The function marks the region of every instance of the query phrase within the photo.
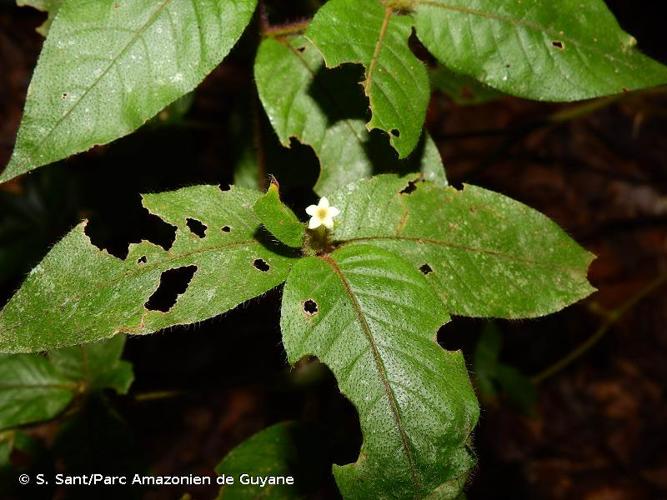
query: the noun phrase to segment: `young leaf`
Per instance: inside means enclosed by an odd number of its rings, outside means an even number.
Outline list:
[[[334,232],[335,239],[344,244],[364,242],[392,250],[409,260],[415,269],[419,269],[442,299],[450,313],[463,316],[516,318],[540,316],[556,311],[587,296],[594,290],[587,281],[587,269],[594,256],[581,248],[547,217],[505,196],[475,186],[467,186],[461,191],[420,181],[418,176],[402,178],[395,175],[381,175],[345,188],[330,197],[330,202],[341,210]]]
[[[64,410],[73,398],[77,387],[77,383],[70,380],[62,374],[44,356],[20,354],[22,355],[0,355],[0,430],[52,418]]]
[[[41,11],[49,14],[46,20],[43,24],[36,28],[36,31],[40,34],[45,37],[47,36],[50,26],[53,20],[64,0],[17,0],[16,4],[20,7],[29,6]]]
[[[85,224],[81,224],[61,241],[30,274],[20,289],[0,313],[0,352],[24,352],[45,350],[108,338],[120,332],[139,334],[153,332],[170,326],[200,321],[222,313],[279,285],[285,279],[293,259],[276,246],[258,239],[260,223],[251,210],[261,193],[236,187],[224,193],[216,186],[197,186],[170,192],[144,196],[144,204],[149,210],[177,228],[175,241],[168,251],[147,241],[131,246],[127,259],[121,260],[95,248],[84,233]],[[180,286],[163,304],[154,296],[165,276],[178,281]],[[189,228],[188,219],[198,222],[204,230],[203,236]]]
[[[296,422],[282,422],[266,428],[235,447],[215,469],[217,474],[232,476],[237,482],[233,485],[223,487],[218,498],[226,500],[237,500],[265,498],[282,499],[313,498],[330,468],[330,464],[326,463],[317,434],[308,427]],[[243,473],[252,475],[289,476],[293,477],[293,485],[272,485],[264,486],[239,484],[238,479]]]
[[[0,182],[100,144],[107,143],[132,132],[166,106],[195,87],[225,57],[248,23],[254,10],[256,0],[174,0],[119,2],[115,0],[100,0],[92,2],[65,0],[49,31],[29,89],[23,118],[13,155],[7,167],[0,177]]]
[[[569,0],[530,2],[499,0],[416,0],[409,2],[413,5],[417,36],[435,57],[453,70],[469,75],[486,84],[509,94],[534,99],[552,101],[573,101],[659,85],[667,82],[667,68],[640,53],[636,48],[636,40],[622,30],[602,0]]]
[[[274,129],[283,145],[289,146],[291,137],[311,146],[319,158],[322,171],[314,190],[321,195],[325,195],[346,184],[382,171],[407,172],[422,171],[429,180],[446,184],[444,169],[437,148],[426,132],[411,155],[404,160],[399,160],[377,145],[364,126],[363,118],[365,105],[352,90],[356,87],[356,74],[328,70],[323,74],[323,59],[317,49],[303,37],[278,40],[270,38],[263,40],[259,48],[254,69],[256,82],[261,101]]]
[[[365,69],[363,88],[370,101],[372,117],[367,126],[369,129],[378,128],[389,133],[391,142],[401,158],[405,158],[416,146],[420,137],[430,93],[427,70],[408,48],[408,39],[412,31],[412,20],[410,16],[397,15],[393,7],[376,0],[361,2],[357,0],[329,0],[317,13],[307,31],[306,35],[321,52],[328,67],[334,67],[344,63],[360,63]]]
[[[126,394],[134,378],[131,364],[121,359],[125,342],[125,336],[119,335],[110,339],[94,343],[84,344],[50,352],[48,356],[51,362],[58,371],[70,379],[78,381],[89,391],[99,390],[108,388],[114,390],[120,394]]]
[[[283,243],[291,247],[301,248],[305,235],[305,227],[290,208],[283,204],[280,198],[278,185],[274,180],[264,195],[258,199],[254,206],[254,211],[258,218],[267,230]]]
[[[461,353],[443,351],[435,340],[437,329],[448,319],[441,302],[420,273],[408,262],[390,252],[371,245],[350,244],[327,255],[304,258],[296,264],[285,285],[281,319],[282,338],[291,364],[305,356],[314,355],[331,368],[337,379],[341,390],[357,408],[364,440],[357,463],[334,467],[334,475],[344,498],[409,498],[422,497],[437,490],[443,498],[456,498],[473,460],[467,448],[468,437],[477,419],[478,408]],[[449,495],[442,494],[443,489],[449,489]]]

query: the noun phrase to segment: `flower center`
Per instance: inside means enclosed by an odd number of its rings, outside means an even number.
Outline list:
[[[318,209],[316,213],[319,219],[323,219],[327,217],[328,211],[328,209],[323,207]]]

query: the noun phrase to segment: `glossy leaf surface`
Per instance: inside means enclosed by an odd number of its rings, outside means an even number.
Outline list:
[[[517,1],[513,0],[414,0],[413,5],[417,36],[437,59],[454,70],[470,76],[505,93],[532,99],[552,101],[574,101],[659,85],[667,82],[667,68],[637,51],[637,41],[622,30],[602,0]]]
[[[169,104],[198,85],[208,73],[218,65],[236,42],[251,18],[257,0],[173,0],[120,2],[116,0],[89,1],[65,0],[51,26],[29,88],[22,122],[10,163],[0,176],[0,182],[98,145],[107,143],[132,132]]]

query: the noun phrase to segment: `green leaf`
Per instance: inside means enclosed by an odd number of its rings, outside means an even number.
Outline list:
[[[451,69],[470,76],[492,87],[513,95],[534,99],[552,101],[573,101],[659,85],[667,82],[667,68],[640,53],[636,48],[636,40],[622,30],[602,0],[560,0],[555,2],[543,1],[539,2],[498,0],[413,0],[414,14],[417,36],[436,58]]]
[[[314,189],[319,195],[325,195],[349,183],[376,173],[391,171],[404,173],[422,171],[429,180],[446,184],[444,168],[437,148],[428,134],[424,133],[415,150],[406,160],[399,160],[382,139],[369,134],[364,125],[363,118],[366,104],[362,96],[357,95],[357,73],[344,68],[333,70],[324,70],[322,57],[316,48],[303,37],[295,37],[290,39],[264,39],[260,45],[255,63],[255,79],[262,104],[282,144],[289,147],[291,138],[296,138],[302,143],[311,146],[319,158],[321,169],[320,175]]]
[[[442,92],[452,99],[456,104],[463,105],[477,105],[498,99],[503,96],[503,94],[471,77],[454,72],[442,65],[439,65],[429,72],[430,79],[432,87]]]
[[[34,268],[20,289],[0,313],[0,352],[24,352],[45,350],[108,338],[118,333],[144,334],[171,326],[201,321],[229,310],[249,299],[262,294],[283,282],[294,259],[273,243],[258,240],[260,223],[251,209],[260,196],[259,192],[238,188],[223,192],[216,186],[196,186],[172,192],[144,196],[144,205],[152,212],[177,228],[175,241],[168,251],[149,242],[131,245],[127,259],[121,260],[95,248],[84,232],[85,224],[81,224],[55,246],[40,264]],[[174,299],[176,303],[166,312],[151,305],[150,298],[159,287],[163,272],[190,282]],[[205,226],[204,237],[189,229],[188,223],[196,221]]]
[[[411,498],[424,496],[436,490],[450,489],[443,499],[456,497],[474,460],[467,449],[468,437],[478,417],[478,408],[461,353],[443,351],[435,340],[437,330],[448,319],[440,301],[421,274],[408,262],[386,250],[368,244],[350,244],[327,255],[305,258],[297,262],[284,288],[281,322],[284,344],[291,364],[305,356],[314,355],[330,367],[337,379],[341,390],[357,408],[364,440],[357,463],[334,467],[334,475],[344,498]]]
[[[251,18],[257,0],[174,0],[119,2],[115,0],[100,0],[92,2],[65,0],[51,27],[31,82],[14,152],[9,164],[0,177],[0,182],[90,148],[95,145],[107,143],[132,132],[170,103],[193,89],[218,65],[238,39]]]
[[[307,426],[294,422],[283,422],[271,426],[254,435],[233,449],[215,469],[218,475],[226,475],[234,478],[235,484],[222,487],[219,498],[226,500],[236,500],[268,498],[273,499],[282,499],[313,498],[331,466],[324,461],[318,434]],[[293,485],[268,485],[264,486],[240,484],[239,479],[242,474],[249,474],[253,476],[292,476]]]
[[[427,280],[442,299],[449,313],[464,316],[518,318],[539,316],[556,311],[587,296],[594,290],[587,281],[587,269],[593,258],[547,217],[505,196],[475,186],[467,186],[461,191],[420,181],[418,176],[401,178],[395,175],[381,175],[344,188],[330,197],[330,202],[341,210],[334,231],[335,239],[343,243],[365,242],[394,251],[410,261],[415,269],[421,269]]]
[[[500,364],[497,369],[496,378],[501,388],[508,398],[512,402],[521,410],[526,413],[534,412],[534,408],[537,401],[537,391],[535,386],[528,377],[523,374],[515,367],[503,364]]]
[[[125,394],[133,381],[133,373],[131,364],[120,360],[125,342],[125,336],[118,336],[110,340],[49,352],[46,357],[39,354],[0,355],[0,429],[8,428],[49,419],[55,417],[65,409],[76,395],[107,389],[112,389],[121,394]]]
[[[36,31],[43,36],[46,37],[53,20],[64,0],[17,0],[16,4],[20,7],[28,6],[49,14],[46,20],[43,24],[36,28]]]
[[[475,376],[479,386],[480,392],[484,395],[495,395],[496,392],[494,387],[493,382],[496,377],[499,363],[498,360],[502,343],[502,339],[499,330],[493,322],[488,322],[483,331],[478,342],[475,350],[473,363]]]
[[[120,394],[126,394],[133,381],[133,372],[131,364],[120,359],[122,355],[125,342],[125,336],[119,335],[110,339],[94,343],[80,345],[50,352],[48,357],[57,370],[71,380],[80,381],[88,391],[99,390],[109,388],[114,390]]]
[[[66,408],[74,396],[77,385],[62,374],[45,357],[38,355],[0,355],[0,429],[6,429],[38,421],[47,420],[54,417]]]
[[[393,8],[376,0],[361,2],[357,0],[330,0],[317,12],[305,35],[321,52],[328,67],[334,67],[344,63],[360,63],[365,69],[363,88],[370,101],[372,117],[367,125],[368,129],[378,128],[389,133],[391,142],[401,158],[405,158],[416,146],[420,137],[430,93],[427,70],[408,48],[408,39],[412,31],[413,22],[410,16],[397,15]]]
[[[254,212],[267,230],[283,243],[291,247],[301,248],[305,235],[305,227],[290,208],[283,204],[280,198],[278,184],[274,181],[272,181],[266,193],[258,199],[254,206]]]
[[[6,466],[10,463],[9,459],[13,448],[13,432],[0,432],[0,469]]]

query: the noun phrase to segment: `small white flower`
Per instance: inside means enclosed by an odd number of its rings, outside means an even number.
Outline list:
[[[326,197],[322,197],[317,205],[311,205],[306,208],[306,213],[311,216],[308,226],[309,229],[316,229],[322,225],[329,229],[332,229],[334,224],[333,218],[340,214],[340,210],[336,207],[330,206],[328,199]]]

